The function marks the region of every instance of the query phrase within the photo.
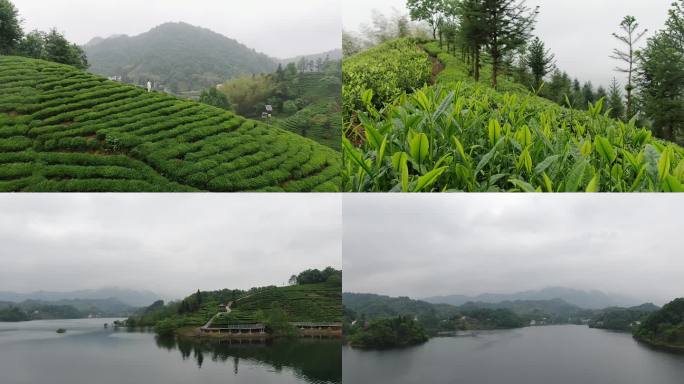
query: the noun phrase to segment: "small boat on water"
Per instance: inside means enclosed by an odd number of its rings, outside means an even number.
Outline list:
[[[56,333],[61,334],[66,333],[66,329],[62,328],[60,328],[56,330]]]

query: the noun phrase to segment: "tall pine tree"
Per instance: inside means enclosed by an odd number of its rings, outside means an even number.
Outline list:
[[[672,4],[666,24],[666,28],[648,40],[647,47],[640,52],[640,66],[638,80],[641,103],[641,108],[646,116],[651,120],[653,130],[656,136],[669,140],[676,140],[683,141],[681,137],[684,133],[684,0]]]
[[[537,89],[541,84],[545,76],[553,70],[555,66],[554,62],[555,56],[550,51],[546,49],[544,44],[539,37],[535,37],[528,49],[526,59],[526,63],[530,69],[534,78],[534,85]]]
[[[462,42],[462,47],[464,55],[471,66],[471,74],[477,82],[480,78],[481,60],[481,52],[487,40],[487,26],[484,20],[483,0],[461,0],[458,15],[460,21],[459,36]]]
[[[610,115],[613,118],[623,120],[625,113],[625,108],[623,100],[623,95],[619,84],[616,78],[614,78],[609,89],[608,100],[607,99],[608,106],[611,110]]]
[[[526,6],[526,0],[482,0],[482,24],[486,31],[486,45],[492,64],[492,85],[496,88],[498,84],[498,79],[505,55],[515,50],[526,42],[531,36],[538,11],[538,6],[532,10]]]
[[[627,15],[619,25],[625,35],[619,35],[613,32],[613,36],[627,46],[626,50],[614,49],[613,54],[610,56],[614,59],[624,62],[627,67],[617,67],[616,71],[627,74],[627,84],[625,88],[627,93],[627,105],[626,110],[627,118],[631,118],[634,115],[632,93],[634,89],[633,82],[633,76],[636,65],[637,57],[636,53],[637,44],[643,37],[647,31],[637,32],[639,26],[635,17]]]

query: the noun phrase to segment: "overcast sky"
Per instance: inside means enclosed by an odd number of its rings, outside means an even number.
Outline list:
[[[661,304],[684,295],[684,258],[682,254],[681,218],[684,214],[684,199],[675,195],[577,195],[445,194],[439,195],[345,195],[343,199],[344,227],[343,245],[344,287],[345,292],[372,293],[418,298],[451,294],[509,293],[558,286],[626,295],[645,302],[650,301]]]
[[[46,30],[54,26],[70,40],[79,44],[84,44],[94,37],[106,37],[116,34],[136,35],[145,32],[162,23],[180,21],[207,28],[236,40],[258,51],[280,58],[317,53],[341,47],[341,0],[141,0],[118,0],[114,1],[96,0],[11,0],[20,11],[20,15],[25,21],[23,26],[26,31],[35,29]]]
[[[341,267],[341,196],[314,194],[224,194],[220,195],[194,194],[114,195],[2,194],[0,202],[0,291],[29,292],[39,290],[66,291],[114,286],[125,288],[150,290],[168,298],[181,298],[197,289],[210,290],[284,284],[292,274],[310,268]]]
[[[630,14],[636,17],[642,28],[649,29],[648,37],[653,32],[663,27],[672,0],[527,0],[529,6],[541,6],[535,33],[543,40],[556,56],[557,67],[582,81],[592,81],[594,86],[601,85],[608,86],[614,76],[624,84],[624,75],[613,71],[617,62],[609,57],[613,49],[620,44],[611,34],[618,31],[618,27],[624,16]],[[408,13],[405,7],[406,0],[344,0],[343,15],[343,25],[346,30],[359,31],[358,24],[370,22],[372,9],[376,9],[389,16],[394,8],[403,13]]]

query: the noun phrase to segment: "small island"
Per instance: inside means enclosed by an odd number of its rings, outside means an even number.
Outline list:
[[[373,320],[362,324],[354,323],[349,329],[349,334],[347,338],[350,346],[358,348],[371,349],[384,349],[408,347],[424,343],[429,339],[422,325],[415,319],[405,316],[399,316],[394,318]]]

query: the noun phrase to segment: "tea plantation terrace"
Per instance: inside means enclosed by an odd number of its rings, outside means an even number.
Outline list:
[[[109,191],[277,191],[338,191],[340,183],[340,152],[288,131],[243,118],[221,109],[112,81],[79,70],[73,67],[44,61],[10,56],[0,56],[0,191],[73,191],[86,192]]]

